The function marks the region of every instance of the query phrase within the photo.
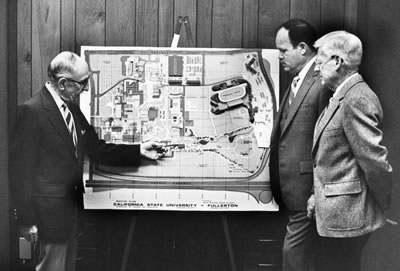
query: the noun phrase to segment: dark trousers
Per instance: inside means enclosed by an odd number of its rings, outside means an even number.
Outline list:
[[[316,249],[318,249],[318,241],[320,237],[318,236],[315,224],[315,220],[312,220],[307,217],[307,212],[288,211],[288,223],[286,229],[286,233],[283,245],[283,254],[282,271],[309,271],[322,270],[317,268],[316,257]]]
[[[321,244],[319,252],[319,258],[318,260],[320,268],[317,270],[330,271],[357,271],[361,270],[361,265],[362,251],[368,240],[371,234],[369,234],[358,237],[348,238],[337,238],[321,237]]]
[[[73,226],[69,237],[67,240],[60,242],[53,242],[44,240],[40,240],[40,234],[39,237],[39,253],[35,270],[38,271],[75,271],[75,265],[77,253],[78,243],[78,234],[77,211],[75,214]]]

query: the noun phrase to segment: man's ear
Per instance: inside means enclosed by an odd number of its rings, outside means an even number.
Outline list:
[[[299,49],[300,49],[300,53],[303,55],[306,55],[308,49],[309,49],[306,43],[302,42],[301,41],[298,45]]]
[[[334,56],[333,57],[333,58],[335,62],[335,64],[336,70],[340,69],[340,66],[341,68],[344,62],[344,59],[341,57],[337,55],[336,55]]]
[[[65,89],[65,85],[67,80],[64,78],[60,78],[58,81],[58,86],[61,91],[63,91]]]

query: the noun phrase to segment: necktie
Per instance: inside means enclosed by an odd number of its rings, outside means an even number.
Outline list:
[[[289,105],[291,104],[295,96],[294,94],[294,90],[296,89],[298,82],[300,79],[300,77],[299,76],[295,76],[292,81],[292,82],[289,95]]]
[[[73,140],[73,143],[75,147],[75,154],[77,154],[77,138],[74,120],[72,114],[69,109],[67,105],[64,103],[62,106],[63,112],[63,116],[65,120],[67,127],[71,136]]]

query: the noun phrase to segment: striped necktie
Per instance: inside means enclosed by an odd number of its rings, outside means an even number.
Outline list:
[[[73,143],[75,147],[75,153],[77,156],[77,137],[74,120],[72,114],[69,109],[65,102],[62,106],[63,112],[63,116],[65,120],[67,127],[71,136],[73,140]]]
[[[289,105],[291,104],[294,99],[295,95],[294,94],[294,90],[296,89],[298,82],[300,79],[300,77],[299,76],[295,76],[293,79],[290,90],[289,97]]]

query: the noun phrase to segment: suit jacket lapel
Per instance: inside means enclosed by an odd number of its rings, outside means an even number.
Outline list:
[[[290,105],[288,114],[286,122],[281,132],[281,136],[283,135],[286,130],[293,120],[294,117],[299,109],[311,87],[314,84],[315,80],[314,64],[313,64],[308,71],[300,87],[292,104]]]
[[[281,134],[279,126],[280,125],[280,121],[282,117],[283,110],[283,106],[284,106],[289,95],[289,89],[287,89],[283,97],[279,107],[279,110],[275,118],[274,119],[273,127],[271,137],[271,142],[275,142],[280,136]]]
[[[336,112],[340,105],[340,101],[336,98],[331,98],[329,103],[325,109],[321,114],[318,119],[316,123],[316,126],[314,132],[314,136],[312,152],[314,155],[314,148],[316,145],[320,137],[322,132],[333,116],[335,112]]]
[[[67,146],[75,156],[75,147],[73,143],[72,138],[65,123],[64,119],[59,110],[54,100],[49,92],[46,87],[43,87],[41,93],[42,101],[43,99],[44,108],[46,111],[50,122],[58,133],[62,138]]]
[[[314,133],[314,138],[313,142],[312,155],[314,156],[317,148],[318,142],[320,138],[322,133],[340,106],[341,101],[342,101],[349,90],[358,83],[363,81],[361,75],[357,75],[348,81],[334,98],[331,98],[329,103],[317,121]]]

